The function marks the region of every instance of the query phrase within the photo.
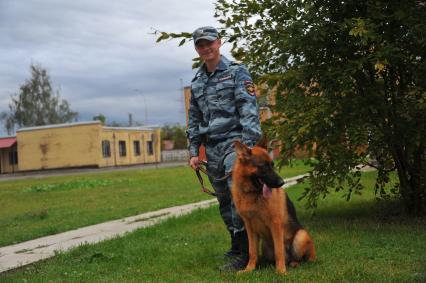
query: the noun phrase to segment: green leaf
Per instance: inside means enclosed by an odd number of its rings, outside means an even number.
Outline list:
[[[161,35],[158,37],[156,42],[161,42],[159,41],[165,40],[171,37],[170,36],[169,34],[165,32],[161,32]]]

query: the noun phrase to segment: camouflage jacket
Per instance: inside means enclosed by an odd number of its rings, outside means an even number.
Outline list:
[[[198,156],[199,152],[199,146],[207,140],[212,141],[220,141],[232,138],[237,138],[247,145],[252,146],[261,136],[259,113],[254,87],[250,74],[244,65],[230,61],[225,57],[221,55],[221,60],[216,70],[208,76],[203,65],[197,72],[191,84],[191,97],[189,111],[189,119],[188,123],[187,136],[189,140],[189,150],[191,156]]]

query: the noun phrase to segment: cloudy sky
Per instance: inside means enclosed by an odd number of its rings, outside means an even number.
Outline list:
[[[48,70],[54,89],[59,89],[62,98],[67,99],[73,110],[79,112],[79,121],[91,120],[93,116],[102,113],[107,117],[107,122],[115,121],[125,123],[128,119],[128,113],[132,113],[134,121],[145,122],[145,108],[147,111],[148,124],[162,125],[168,123],[184,123],[185,119],[181,87],[189,84],[195,72],[191,67],[195,52],[191,43],[178,48],[179,41],[172,41],[156,43],[156,37],[152,35],[152,28],[170,32],[192,31],[199,26],[208,25],[219,26],[214,17],[214,0],[127,0],[115,1],[93,0],[0,0],[0,112],[7,110],[11,95],[18,93],[19,88],[30,76],[29,67],[31,63],[39,64]],[[225,46],[221,49],[225,55],[229,55],[229,47]]]

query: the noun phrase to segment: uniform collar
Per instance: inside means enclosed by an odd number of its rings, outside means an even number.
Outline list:
[[[226,56],[221,55],[221,57],[218,66],[217,65],[216,70],[220,70],[222,71],[227,69],[231,63],[232,62],[225,57]],[[206,69],[205,64],[204,62],[201,67],[199,69],[197,73],[201,75],[201,74],[206,73]]]
[[[217,70],[222,70],[222,71],[227,69],[229,66],[231,62],[225,57],[226,56],[221,55],[221,59],[217,67]]]

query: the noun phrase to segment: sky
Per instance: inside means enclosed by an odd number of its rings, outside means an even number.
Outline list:
[[[198,27],[209,25],[220,27],[214,16],[214,0],[127,0],[115,1],[93,0],[0,0],[0,112],[7,111],[12,95],[17,94],[21,85],[30,78],[30,64],[37,64],[48,70],[54,90],[58,89],[61,97],[69,102],[72,110],[79,113],[79,121],[88,121],[98,114],[103,114],[109,123],[113,121],[124,123],[128,122],[128,113],[132,114],[133,120],[150,125],[185,124],[185,119],[182,87],[189,85],[196,71],[192,69],[192,59],[196,57],[192,42],[178,48],[179,40],[156,42],[156,36],[152,35],[153,29],[170,32],[191,32]],[[229,47],[223,45],[222,53],[229,57]],[[1,125],[0,135],[4,135],[3,125]]]

